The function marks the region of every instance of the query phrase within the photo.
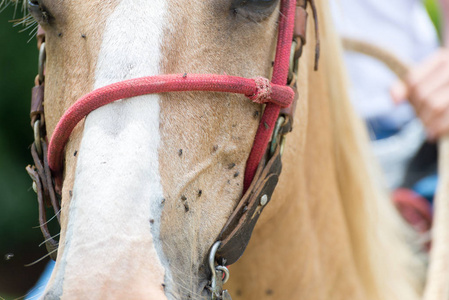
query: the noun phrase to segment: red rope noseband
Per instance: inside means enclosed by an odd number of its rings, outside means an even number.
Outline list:
[[[293,36],[296,6],[296,0],[282,0],[280,5],[279,26],[278,40],[275,59],[273,69],[272,84],[278,84],[284,87],[287,83],[288,71],[289,67],[291,47]],[[281,107],[273,103],[269,103],[266,107],[257,131],[252,149],[248,158],[245,172],[244,183],[244,192],[248,189],[254,177],[258,165],[265,153],[280,112]]]
[[[256,103],[267,103],[266,107],[257,131],[252,150],[247,161],[244,183],[244,192],[248,188],[254,176],[257,166],[265,153],[281,108],[290,106],[294,99],[294,92],[290,87],[286,86],[294,24],[296,0],[281,0],[281,7],[279,25],[279,33],[275,60],[273,70],[272,81],[260,77],[253,79],[224,75],[206,74],[176,74],[152,76],[128,80],[116,83],[100,88],[89,93],[78,100],[66,111],[58,123],[52,136],[48,151],[48,161],[57,181],[61,182],[64,149],[72,131],[79,122],[93,110],[117,100],[155,93],[191,91],[225,92],[243,94]]]
[[[282,107],[288,107],[292,102],[294,98],[294,92],[290,87],[274,84],[270,84],[268,80],[262,78],[250,79],[226,75],[204,74],[172,74],[166,75],[151,76],[128,80],[112,84],[93,91],[87,94],[75,102],[64,114],[58,123],[52,136],[50,143],[48,155],[50,169],[59,174],[63,167],[62,162],[64,148],[75,126],[86,116],[95,109],[117,100],[155,93],[193,91],[204,91],[225,92],[243,94],[256,103],[273,103],[277,106]],[[269,90],[269,97],[267,97],[267,90]],[[266,83],[261,85],[260,82]]]

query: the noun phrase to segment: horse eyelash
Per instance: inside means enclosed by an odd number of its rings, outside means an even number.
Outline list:
[[[0,13],[4,11],[8,7],[11,5],[14,5],[14,9],[13,18],[10,22],[14,23],[13,27],[17,27],[20,26],[24,27],[18,32],[24,32],[29,31],[30,39],[26,42],[29,43],[36,36],[37,32],[37,24],[36,20],[32,17],[27,8],[27,1],[23,0],[0,0]],[[17,13],[19,8],[23,15],[22,17],[16,18]]]
[[[12,23],[13,21],[14,25],[14,26],[21,25],[28,26],[32,23],[35,23],[35,21],[31,21],[32,17],[28,10],[27,5],[27,1],[21,0],[0,0],[0,13],[4,11],[5,9],[11,5],[14,5],[14,10]],[[16,18],[17,12],[19,8],[23,15],[19,18]]]
[[[23,17],[26,17],[28,14],[27,5],[27,1],[23,0],[0,0],[0,12],[1,12],[10,5],[14,4],[14,14],[13,18],[15,18],[17,11],[20,5],[20,9],[23,14]]]
[[[25,17],[10,21],[14,23],[13,27],[21,26],[25,27],[23,28],[19,31],[20,33],[24,32],[29,31],[29,35],[30,37],[27,42],[28,43],[32,41],[35,37],[37,34],[38,24],[36,20],[29,14],[28,13]]]

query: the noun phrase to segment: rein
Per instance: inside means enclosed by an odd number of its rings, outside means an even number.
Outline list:
[[[39,219],[48,251],[54,254],[51,258],[56,259],[57,243],[51,238],[46,225],[45,204],[52,205],[59,221],[60,206],[59,201],[62,185],[64,149],[74,127],[93,110],[117,100],[155,93],[193,91],[223,92],[243,94],[253,102],[266,105],[246,164],[243,195],[218,237],[210,252],[208,263],[212,278],[209,288],[212,294],[212,299],[231,299],[227,291],[223,291],[222,286],[230,275],[225,266],[232,264],[238,260],[245,250],[259,216],[270,200],[278,181],[282,168],[281,157],[286,134],[292,130],[293,119],[298,95],[296,90],[298,63],[303,47],[306,42],[307,3],[311,4],[315,25],[316,44],[315,63],[315,71],[318,65],[319,49],[317,18],[314,0],[281,0],[276,53],[273,67],[272,80],[260,77],[252,79],[226,75],[204,74],[175,74],[151,76],[128,80],[116,83],[95,90],[78,99],[64,114],[58,123],[52,136],[47,150],[44,110],[43,109],[44,95],[45,33],[40,29],[38,33],[38,46],[40,50],[39,75],[32,93],[31,112],[32,126],[35,133],[35,141],[30,149],[36,166],[28,166],[27,170],[34,182],[33,186],[38,196],[39,208]]]

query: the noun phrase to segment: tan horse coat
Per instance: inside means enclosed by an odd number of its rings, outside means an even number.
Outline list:
[[[231,270],[229,289],[233,291],[236,299],[418,299],[422,289],[423,265],[419,258],[413,255],[404,242],[405,228],[385,194],[381,192],[380,185],[374,178],[378,178],[368,147],[367,136],[362,124],[354,114],[347,95],[345,77],[339,56],[340,47],[330,22],[328,12],[321,2],[320,26],[322,37],[322,56],[318,73],[313,72],[313,46],[309,39],[308,50],[301,62],[299,93],[303,96],[297,111],[295,131],[287,138],[282,177],[274,198],[259,222],[252,240],[244,256]],[[309,37],[314,33],[309,26]]]
[[[312,72],[313,27],[309,26],[309,40],[300,64],[299,81],[300,102],[297,109],[294,132],[288,136],[284,159],[284,170],[273,200],[256,227],[253,238],[243,258],[231,268],[231,279],[227,287],[236,299],[417,299],[422,289],[422,262],[405,242],[409,232],[386,197],[379,191],[367,146],[366,133],[354,114],[347,98],[338,42],[332,28],[325,1],[318,1],[322,48],[319,72]],[[132,243],[115,232],[105,232],[103,243],[92,243],[90,235],[111,225],[105,221],[117,204],[129,213],[129,204],[140,200],[115,193],[116,186],[106,186],[105,196],[82,199],[83,186],[74,186],[75,174],[80,174],[78,158],[89,151],[82,150],[78,157],[73,154],[82,149],[83,123],[76,128],[67,147],[62,209],[62,233],[56,269],[47,290],[47,296],[69,299],[144,299],[201,299],[207,275],[203,263],[209,249],[241,193],[244,166],[262,109],[238,96],[217,94],[183,93],[156,96],[160,111],[158,160],[164,206],[157,220],[158,234],[141,235],[139,243]],[[274,44],[277,12],[254,22],[252,13],[238,11],[234,17],[226,12],[230,0],[211,1],[155,0],[154,5],[161,5],[164,23],[159,27],[161,60],[157,62],[160,73],[225,73],[249,77],[269,74]],[[114,15],[123,4],[120,0],[55,2],[42,0],[54,17],[53,23],[44,24],[47,34],[46,122],[49,136],[61,115],[75,100],[96,86],[106,38]],[[160,25],[151,23],[161,16],[148,9],[153,3],[135,0],[128,3],[127,9],[140,6],[144,12],[141,24],[135,18],[135,32],[151,31]],[[83,227],[82,220],[91,220],[92,227],[75,236],[69,235],[72,227]],[[126,36],[117,31],[108,42],[116,46],[126,42]],[[113,222],[126,227],[129,220],[114,217]],[[96,182],[88,182],[101,191],[105,188]],[[127,108],[126,104],[117,103],[117,107]],[[90,203],[81,208],[78,203]]]

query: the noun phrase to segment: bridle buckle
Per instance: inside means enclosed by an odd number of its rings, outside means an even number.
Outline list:
[[[211,291],[211,300],[232,300],[230,295],[227,290],[223,290],[223,286],[228,280],[230,276],[229,271],[226,266],[216,265],[216,261],[215,259],[217,251],[221,245],[221,241],[217,241],[212,247],[210,252],[208,261],[211,274],[211,279],[210,284],[207,288]]]

